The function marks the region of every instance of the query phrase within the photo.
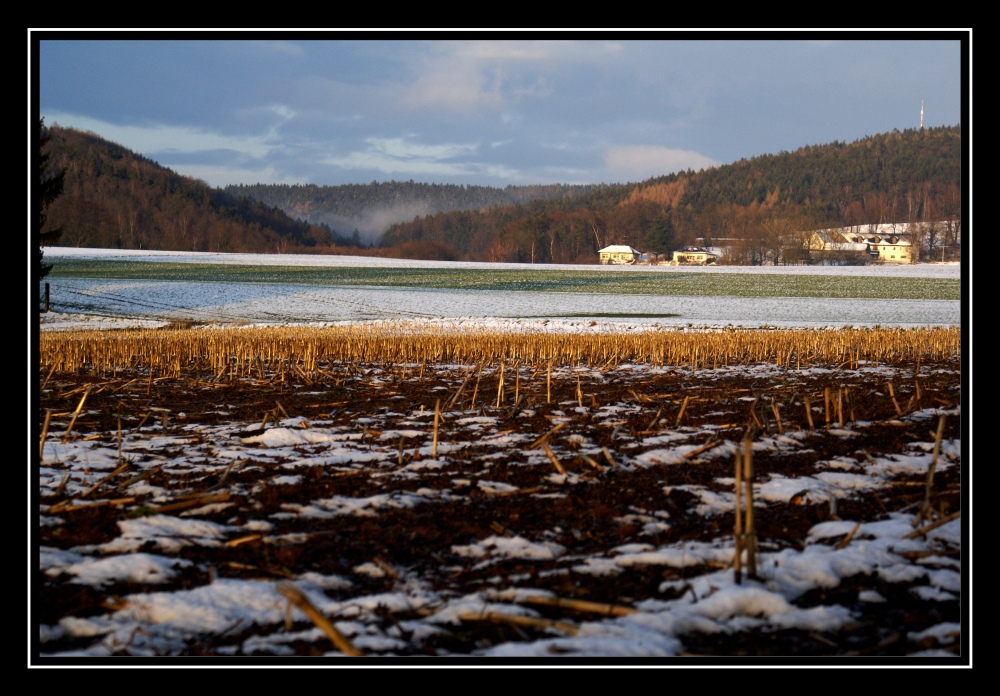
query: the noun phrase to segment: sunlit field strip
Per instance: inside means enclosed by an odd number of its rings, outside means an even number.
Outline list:
[[[403,324],[394,326],[359,325],[321,328],[311,327],[70,331],[42,334],[39,340],[40,366],[43,370],[109,372],[144,370],[161,377],[202,376],[243,376],[294,372],[308,374],[341,363],[500,365],[504,364],[609,367],[624,363],[715,368],[724,365],[770,363],[792,369],[814,366],[857,367],[859,363],[882,364],[914,360],[958,359],[961,348],[961,331],[956,327],[842,329],[838,330],[792,330],[650,331],[634,333],[557,334],[534,331],[459,331]]]
[[[960,300],[961,296],[961,279],[901,276],[851,275],[832,273],[828,275],[805,275],[774,273],[709,273],[696,271],[642,272],[617,273],[591,269],[560,269],[398,268],[374,267],[260,266],[66,258],[59,261],[52,273],[51,278],[135,279],[164,281],[296,284],[497,291],[567,292],[630,295],[820,298]]]

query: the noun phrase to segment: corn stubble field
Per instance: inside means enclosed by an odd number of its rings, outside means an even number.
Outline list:
[[[833,608],[851,615],[824,630],[769,621],[755,614],[722,630],[696,624],[672,627],[670,648],[637,648],[633,655],[905,655],[936,647],[957,655],[957,637],[927,636],[920,631],[961,622],[958,596],[925,597],[935,568],[957,563],[959,546],[927,535],[961,517],[961,458],[953,446],[961,440],[961,345],[959,328],[904,329],[651,331],[626,334],[503,332],[352,326],[336,328],[239,328],[49,332],[39,338],[42,547],[98,559],[139,552],[173,558],[172,571],[147,583],[134,577],[87,585],[66,569],[43,569],[36,597],[45,655],[91,653],[99,642],[109,655],[496,655],[521,644],[552,656],[587,652],[573,641],[620,621],[711,597],[698,581],[723,573],[742,585],[774,586],[780,559],[817,546],[842,554],[866,544],[868,526],[904,516],[927,547],[896,549],[893,562],[912,564],[915,572],[890,576],[861,569],[784,594],[794,610]],[[151,597],[192,592],[223,581],[268,583],[275,595],[276,614],[200,631],[159,633]],[[215,539],[147,540],[137,547],[114,546],[135,520],[192,517],[224,531]],[[843,483],[847,474],[829,474],[829,486],[769,495],[775,482],[813,481],[819,467],[857,472],[876,463],[899,462],[878,486]],[[713,548],[687,564],[656,560],[652,550]],[[101,449],[105,468],[87,467],[86,453]],[[827,538],[816,529],[846,520],[845,530]],[[917,454],[934,460],[920,470],[903,466]],[[70,630],[82,620],[102,630]],[[338,577],[324,587],[305,580]]]

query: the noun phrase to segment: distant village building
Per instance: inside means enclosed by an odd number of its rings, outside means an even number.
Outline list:
[[[659,253],[651,252],[643,254],[642,259],[639,263],[645,263],[649,265],[672,265],[672,253]]]
[[[672,257],[672,265],[707,265],[716,263],[720,257],[717,254],[703,247],[689,246],[682,250],[674,251]]]
[[[628,245],[612,245],[599,250],[599,258],[601,264],[632,264],[644,258],[644,254]]]
[[[874,260],[891,263],[910,263],[914,261],[911,242],[908,235],[890,234],[886,235],[874,234],[865,235],[857,234],[853,238],[856,243],[867,245]]]
[[[809,249],[837,253],[864,253],[872,262],[895,263],[915,263],[911,235],[892,232],[880,233],[865,233],[848,230],[822,230],[813,232],[810,241]]]
[[[806,238],[805,246],[808,251],[857,252],[867,253],[869,250],[866,244],[855,242],[845,237],[840,233],[832,230],[818,230],[809,232]]]
[[[850,228],[835,229],[815,230],[798,234],[796,246],[800,244],[805,255],[801,260],[810,263],[819,263],[846,264],[875,262],[888,263],[916,263],[912,235],[888,230],[884,232],[863,232]],[[713,238],[713,247],[707,247],[709,251],[714,251],[717,256],[727,253],[727,249],[738,248],[743,240],[728,238]],[[678,255],[686,252],[675,252],[675,261]],[[701,237],[698,242],[704,243]]]

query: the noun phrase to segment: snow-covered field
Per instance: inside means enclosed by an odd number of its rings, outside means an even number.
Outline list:
[[[41,318],[41,330],[64,328],[108,328],[125,325],[159,326],[174,320],[206,324],[331,324],[370,321],[417,321],[447,325],[545,328],[549,330],[625,330],[655,326],[685,326],[802,327],[959,325],[962,310],[953,287],[961,281],[959,264],[841,267],[652,267],[568,266],[434,262],[336,256],[221,254],[51,248],[45,255],[58,268],[49,279],[52,311]],[[284,273],[278,281],[262,276],[260,280],[218,278],[172,279],[169,272],[157,277],[136,277],[129,264],[142,263],[219,265],[274,268],[383,269],[395,273],[382,284],[376,275],[369,284],[296,281],[294,272]],[[68,264],[92,258],[115,266],[100,277],[61,277],[60,259]],[[440,280],[449,271],[467,274],[475,271],[483,289],[472,289]],[[788,288],[787,296],[755,292],[777,277],[802,278]],[[703,279],[721,275],[718,292],[676,284],[679,279]],[[573,274],[560,287],[557,280],[532,290],[531,274],[554,273]],[[424,282],[421,275],[408,276],[402,271],[437,271],[434,283]],[[948,280],[954,282],[947,300],[933,295]],[[489,281],[490,274],[516,276],[516,282]],[[659,290],[652,275],[674,283],[669,290]],[[910,291],[906,299],[893,296],[895,287]],[[831,294],[838,283],[850,286]],[[928,284],[911,290],[923,278]],[[595,292],[586,292],[592,279]]]

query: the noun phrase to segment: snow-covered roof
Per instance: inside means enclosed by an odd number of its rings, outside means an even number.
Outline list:
[[[915,226],[896,224],[863,225],[859,227],[846,227],[813,231],[822,238],[828,238],[832,241],[848,241],[853,242],[860,237],[862,241],[872,244],[877,243],[891,243],[887,240],[894,237],[898,239],[896,244],[910,244],[912,239]],[[879,237],[882,242],[876,242],[874,237]],[[922,223],[916,223],[917,227]]]
[[[627,245],[611,245],[599,250],[599,253],[629,253],[637,255],[643,253]]]
[[[872,243],[883,245],[908,246],[911,246],[911,242],[909,238],[897,235],[892,235],[888,237],[882,237],[881,241]]]
[[[687,247],[681,250],[677,250],[672,253],[676,254],[681,254],[700,253],[710,255],[718,255],[712,249],[703,247]]]
[[[863,243],[847,242],[841,243],[827,243],[827,250],[834,251],[858,251],[862,252],[867,251],[867,244]]]
[[[848,239],[840,232],[833,230],[817,230],[813,232],[826,244],[844,244]]]

